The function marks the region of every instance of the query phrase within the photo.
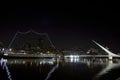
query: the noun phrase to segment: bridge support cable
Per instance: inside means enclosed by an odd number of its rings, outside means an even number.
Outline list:
[[[17,31],[13,38],[12,39],[9,45],[8,44],[8,48],[12,48],[11,47],[17,36],[21,34],[22,36],[22,34],[25,35],[29,33],[33,33],[40,36],[45,36],[48,41],[48,42],[52,48],[56,50],[58,52],[59,52],[53,44],[49,37],[47,33],[39,33],[33,30],[28,30],[30,31],[23,32]]]
[[[97,45],[108,54],[109,57],[108,57],[111,61],[113,58],[114,57],[120,57],[119,55],[113,53],[107,49],[103,47],[103,46],[96,42],[97,41],[91,40]]]
[[[46,32],[46,36],[48,39],[53,48],[58,52],[59,52],[57,48],[56,50],[56,48],[51,41],[47,33]]]
[[[8,48],[10,48],[15,39],[19,32],[18,30],[12,39],[9,45],[8,44]]]

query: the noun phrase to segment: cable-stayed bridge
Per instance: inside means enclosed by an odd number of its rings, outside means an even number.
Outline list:
[[[26,50],[30,50],[36,48],[37,50],[37,47],[40,51],[40,49],[43,50],[50,50],[50,49],[54,50],[52,49],[56,50],[55,46],[54,46],[49,37],[47,33],[39,33],[35,31],[31,30],[30,30],[26,32],[21,32],[19,31],[16,33],[8,46],[8,48],[12,48],[16,50],[21,50],[19,49],[23,50],[21,49]]]
[[[17,31],[13,38],[12,39],[9,45],[8,44],[8,49],[4,52],[5,54],[3,55],[7,56],[9,56],[7,55],[14,57],[12,56],[17,57],[17,56],[24,57],[54,57],[58,52],[58,51],[55,46],[54,46],[47,33],[39,33],[33,30],[28,30],[30,31],[24,32]]]
[[[96,41],[92,40],[94,43],[104,51],[108,54],[102,55],[98,54],[100,55],[87,55],[83,54],[85,55],[82,54],[78,55],[80,54],[74,55],[70,54],[72,55],[65,55],[65,58],[69,58],[69,57],[73,58],[77,59],[75,58],[81,58],[79,57],[86,58],[90,58],[88,57],[95,58],[109,58],[107,59],[112,60],[114,58],[112,57],[120,58],[120,55],[118,55],[114,53],[113,53],[98,43]]]
[[[5,52],[7,55],[5,56],[8,56],[8,52],[9,54],[10,52],[12,56],[17,56],[14,54],[18,53],[17,54],[18,55],[23,57],[24,55],[19,54],[19,53],[23,53],[26,54],[27,52],[27,55],[24,56],[30,57],[38,57],[36,56],[40,57],[44,57],[47,55],[39,55],[42,53],[50,53],[50,54],[46,56],[52,57],[54,55],[51,55],[51,53],[54,54],[59,52],[59,50],[57,50],[55,46],[54,46],[47,33],[39,33],[33,30],[30,30],[26,32],[21,32],[19,31],[16,33],[8,46],[8,49],[12,49],[12,52],[8,50]],[[84,54],[79,54],[79,50],[77,56],[73,54],[74,52],[71,53],[71,54],[63,56],[66,58],[69,57],[77,58],[75,57],[79,58],[80,57],[88,58],[86,57],[99,57],[112,59],[114,57],[118,57],[119,59],[120,55],[115,54],[110,51],[95,41],[93,39],[92,41],[105,52],[108,54],[104,55],[100,54],[95,55],[94,53],[94,55],[88,54],[90,55],[86,54],[88,55]]]
[[[112,59],[114,57],[120,57],[120,55],[118,55],[112,52],[105,48],[101,45],[95,41],[93,39],[92,41],[97,45],[108,54],[109,59]]]

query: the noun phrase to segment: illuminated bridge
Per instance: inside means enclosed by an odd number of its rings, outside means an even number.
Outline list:
[[[112,60],[114,56],[115,57],[120,58],[120,55],[115,54],[110,51],[109,50],[105,48],[101,45],[95,41],[93,40],[94,43],[107,53],[106,55],[88,55],[82,54],[78,55],[80,54],[78,53],[74,55],[70,54],[71,55],[66,55],[63,57],[68,58],[75,58],[76,59],[81,57],[84,58],[91,58],[89,57],[96,58],[109,58],[109,60]]]
[[[16,33],[8,46],[8,49],[4,51],[4,55],[6,56],[10,55],[8,56],[13,56],[17,57],[15,56],[26,57],[38,57],[36,56],[41,57],[46,57],[44,56],[48,57],[46,56],[50,57],[52,56],[54,57],[56,53],[57,55],[58,51],[53,44],[50,39],[47,33],[39,33],[33,30],[30,30],[26,32],[21,32],[19,31]]]

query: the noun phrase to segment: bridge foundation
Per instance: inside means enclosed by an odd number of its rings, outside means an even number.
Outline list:
[[[108,57],[110,61],[111,60],[114,58],[111,56]]]

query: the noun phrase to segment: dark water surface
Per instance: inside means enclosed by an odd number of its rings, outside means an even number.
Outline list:
[[[115,63],[111,61],[103,62],[105,61],[98,61],[92,62],[88,60],[81,60],[75,61],[68,59],[64,60],[46,59],[1,59],[0,62],[0,80],[120,80],[120,60],[118,59],[116,63]]]

